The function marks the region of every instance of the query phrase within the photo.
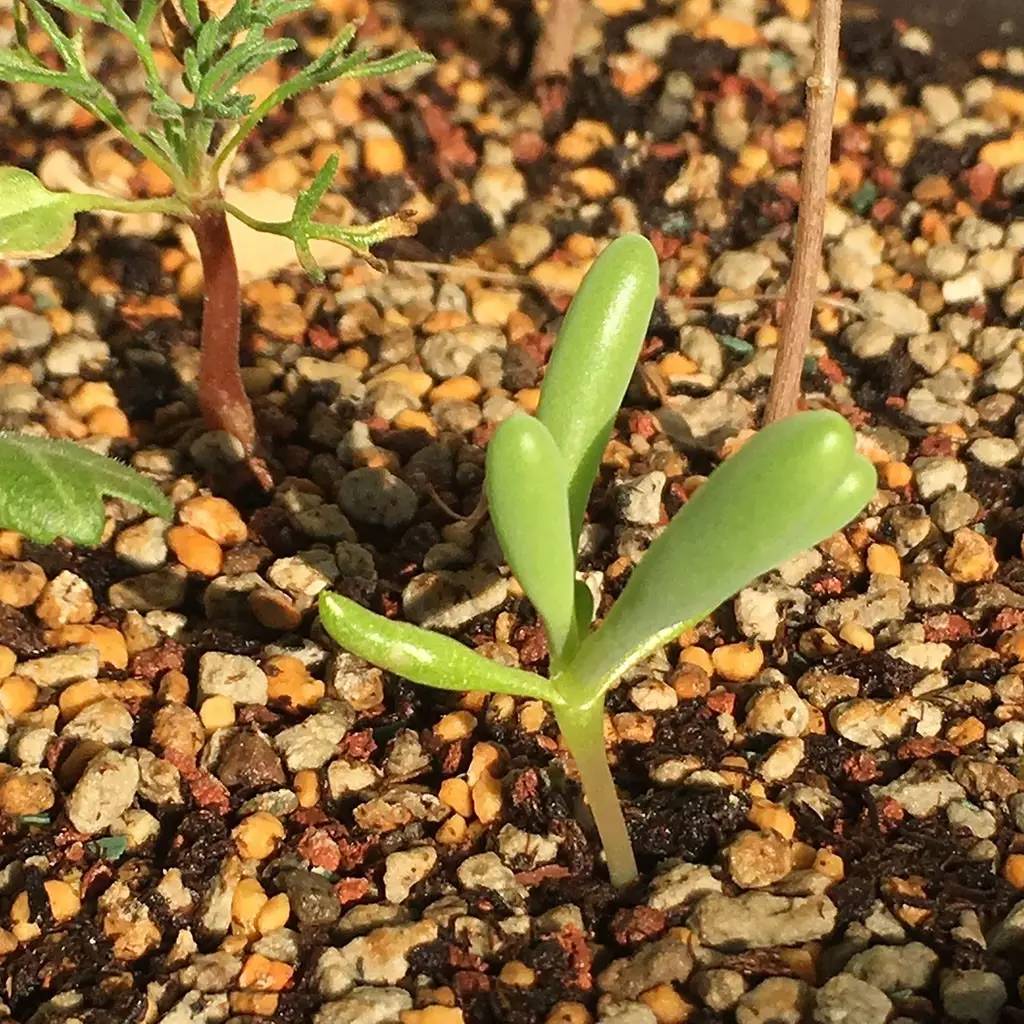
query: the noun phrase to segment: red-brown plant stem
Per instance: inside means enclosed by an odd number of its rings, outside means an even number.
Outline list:
[[[540,82],[553,77],[567,77],[571,68],[576,33],[581,16],[582,0],[550,0],[550,6],[544,18],[541,35],[536,47],[531,69],[531,81]]]
[[[807,130],[800,184],[801,194],[793,260],[775,365],[764,416],[765,425],[793,414],[797,410],[804,359],[809,339],[811,318],[818,286],[817,280],[821,265],[828,178],[830,165],[833,121],[838,77],[841,12],[842,0],[816,0],[816,50],[812,72],[807,84]]]
[[[256,448],[257,436],[252,408],[242,382],[239,363],[241,303],[240,285],[237,264],[225,213],[219,210],[203,210],[191,224],[197,241],[204,277],[204,293],[198,397],[199,405],[207,428],[229,432],[242,444],[247,456],[252,456]]]

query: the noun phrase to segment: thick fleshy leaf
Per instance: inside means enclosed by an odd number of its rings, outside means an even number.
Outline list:
[[[588,636],[567,671],[572,685],[591,693],[594,700],[630,666],[677,635],[687,624],[698,621],[752,580],[830,535],[853,519],[874,495],[877,480],[872,465],[855,451],[853,430],[840,415],[825,410],[796,415],[765,428],[718,468],[652,544],[599,629]]]
[[[561,452],[547,429],[540,421],[525,415],[516,415],[501,424],[487,447],[486,484],[489,509],[501,547],[515,575],[545,623],[553,663],[557,663],[570,648],[575,634],[574,593],[575,554],[570,531],[565,467]]]
[[[643,343],[658,290],[659,268],[654,249],[644,237],[633,234],[616,239],[601,253],[585,277],[564,319],[543,383],[537,418],[547,427],[563,455],[569,482],[569,503],[572,537],[578,538],[590,492],[602,457]]]
[[[39,438],[22,434],[0,433],[0,528],[13,530],[37,542],[48,543],[60,536],[86,546],[99,544],[105,524],[103,497],[114,497],[133,502],[152,514],[170,519],[174,508],[157,486],[127,466],[68,441]]]
[[[319,599],[320,618],[329,635],[344,649],[376,665],[416,683],[444,690],[501,693],[558,703],[560,698],[548,681],[534,674],[507,667],[483,657],[452,638],[406,623],[393,621],[368,610],[351,600],[334,593],[324,592]]]
[[[68,193],[55,193],[46,188],[36,176],[24,169],[0,166],[0,256],[11,258],[44,258],[58,254],[70,244],[75,232],[75,215],[81,208],[81,197]]]

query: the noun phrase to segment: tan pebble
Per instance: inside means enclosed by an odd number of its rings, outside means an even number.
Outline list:
[[[320,790],[318,774],[313,770],[307,769],[296,773],[294,780],[294,787],[300,807],[307,808],[315,807],[320,800]]]
[[[470,737],[477,725],[476,717],[468,711],[463,710],[449,713],[442,717],[433,728],[436,737],[444,742],[453,742]]]
[[[725,848],[724,856],[730,875],[735,883],[745,889],[763,888],[784,878],[792,868],[792,853],[789,841],[772,830],[755,831],[743,831]]]
[[[582,163],[592,158],[599,149],[610,147],[615,144],[615,137],[608,125],[602,121],[581,120],[576,122],[570,130],[561,136],[556,145],[556,153],[562,160],[573,163]]]
[[[669,681],[678,698],[682,700],[692,700],[706,696],[710,690],[710,679],[706,670],[695,664],[681,662],[679,666],[670,676]]]
[[[66,882],[62,880],[49,880],[43,883],[54,919],[59,922],[67,921],[76,916],[80,912],[81,902],[77,892]]]
[[[899,555],[895,548],[888,544],[873,543],[867,549],[867,566],[870,573],[901,577],[902,568]]]
[[[15,719],[29,711],[35,706],[39,691],[38,685],[34,681],[15,675],[7,678],[0,682],[0,706],[11,718]]]
[[[457,813],[467,818],[473,814],[473,801],[470,787],[466,781],[460,778],[445,778],[440,786],[438,794],[440,801]]]
[[[756,642],[727,644],[712,651],[712,662],[717,675],[729,682],[745,682],[754,678],[760,671],[764,663],[764,653]]]
[[[268,900],[260,910],[255,922],[257,931],[262,935],[266,935],[285,927],[291,915],[290,899],[286,893],[280,893]]]
[[[458,814],[454,814],[441,824],[435,835],[436,841],[443,846],[452,846],[460,844],[466,836],[468,829],[468,824],[466,818]]]
[[[302,612],[289,595],[275,588],[267,587],[258,587],[249,594],[247,603],[255,618],[265,627],[279,631],[292,631],[302,622]]]
[[[536,982],[536,972],[521,961],[515,960],[506,963],[502,968],[499,974],[499,980],[505,984],[517,987],[530,987]]]
[[[285,834],[284,826],[274,815],[264,811],[258,811],[243,820],[232,833],[236,847],[243,858],[259,860],[265,859],[271,855]]]
[[[256,919],[269,900],[267,895],[257,878],[248,877],[242,879],[235,888],[231,904],[231,915],[233,924],[244,933],[250,933],[255,930]]]
[[[840,639],[863,652],[868,653],[874,650],[875,644],[874,638],[870,632],[860,624],[850,621],[841,626],[839,633]]]
[[[611,18],[643,10],[644,6],[644,0],[594,0],[594,6],[603,14]]]
[[[223,566],[223,552],[218,543],[192,526],[174,526],[167,533],[167,545],[182,565],[190,571],[209,577],[214,577],[220,574]]]
[[[188,679],[181,671],[172,669],[164,673],[160,678],[158,696],[161,702],[168,704],[184,704],[189,700],[190,688]]]
[[[115,407],[117,403],[116,395],[111,385],[106,382],[95,382],[91,381],[81,384],[68,400],[68,407],[75,416],[84,419],[100,408],[107,407]]]
[[[614,730],[620,740],[645,744],[653,742],[655,729],[655,721],[653,716],[645,713],[623,712],[613,716]]]
[[[481,386],[474,378],[467,376],[456,376],[442,382],[430,392],[429,397],[431,404],[448,400],[475,401],[481,395]]]
[[[191,757],[198,756],[206,741],[205,727],[199,715],[189,707],[182,704],[168,704],[158,710],[154,717],[151,737],[154,744],[164,750],[173,750]]]
[[[991,579],[998,568],[998,563],[993,552],[992,546],[986,537],[967,527],[962,527],[955,532],[952,545],[945,554],[944,567],[954,581],[958,583],[973,583]]]
[[[0,810],[13,817],[46,813],[55,803],[53,780],[48,774],[40,771],[11,772],[0,781]]]
[[[232,726],[236,719],[235,707],[232,701],[224,695],[215,695],[204,700],[199,710],[199,715],[202,722],[207,731],[211,732]]]
[[[107,694],[102,685],[96,679],[89,679],[70,684],[62,690],[58,699],[58,704],[62,717],[69,721],[75,717],[87,707],[105,698]]]
[[[530,734],[538,732],[543,728],[548,716],[547,707],[542,701],[528,701],[521,708],[519,714],[519,723],[524,732]]]
[[[238,985],[244,989],[255,989],[261,991],[277,992],[285,988],[291,980],[295,970],[290,964],[270,959],[262,955],[254,953],[247,958],[238,979]]]
[[[815,871],[835,881],[842,881],[845,876],[845,865],[842,857],[829,850],[823,849],[817,852],[813,865]]]
[[[128,663],[128,652],[124,635],[117,629],[105,626],[78,624],[60,626],[47,631],[45,635],[46,642],[52,647],[59,648],[74,646],[89,646],[95,648],[99,654],[101,662],[106,668],[125,669]]]
[[[472,787],[472,799],[474,812],[478,820],[486,825],[496,820],[501,811],[502,805],[502,789],[500,781],[485,771]]]
[[[654,1015],[658,1024],[685,1024],[696,1011],[696,1006],[679,994],[671,984],[662,983],[640,994],[640,1002],[647,1006]]]
[[[502,759],[502,752],[494,743],[481,742],[474,745],[472,756],[467,771],[467,780],[471,787],[484,773],[496,774]]]
[[[723,16],[713,16],[704,25],[701,33],[704,38],[717,39],[736,49],[751,47],[757,45],[762,37],[756,26],[740,20]]]
[[[410,431],[421,431],[431,436],[437,436],[438,432],[437,424],[433,421],[428,413],[418,410],[404,409],[395,416],[392,422],[396,429]]]
[[[1002,870],[1002,875],[1007,882],[1016,889],[1024,889],[1024,854],[1014,853],[1007,856],[1004,862]]]
[[[280,999],[276,992],[245,991],[234,991],[229,994],[229,1005],[233,1014],[238,1016],[262,1018],[271,1018],[278,1010]]]
[[[263,666],[268,680],[268,698],[271,703],[282,705],[295,710],[313,708],[322,700],[325,694],[325,684],[311,676],[302,661],[292,656],[282,655],[270,658]]]
[[[9,559],[20,559],[22,554],[24,539],[21,535],[13,531],[7,530],[0,530],[0,558]]]
[[[419,1009],[402,1011],[400,1015],[401,1024],[466,1024],[461,1008],[435,1005]]]
[[[903,462],[887,462],[880,467],[880,474],[883,485],[891,489],[902,488],[908,486],[912,479],[912,471],[909,465]]]
[[[979,153],[979,162],[986,163],[998,171],[1003,171],[1020,164],[1024,164],[1024,131],[1016,131],[1010,138],[987,143],[981,149]]]
[[[401,146],[392,136],[375,136],[365,139],[363,150],[363,163],[367,171],[382,176],[401,173],[405,169],[406,163],[405,156]]]
[[[47,582],[46,573],[37,563],[27,562],[11,562],[0,564],[0,603],[16,608],[23,608],[35,604]]]
[[[762,830],[772,830],[787,839],[792,839],[795,834],[796,826],[795,820],[790,812],[778,805],[765,800],[755,800],[748,811],[747,820]]]
[[[179,517],[182,523],[193,527],[223,546],[237,545],[247,539],[248,534],[246,526],[238,512],[232,504],[224,499],[211,496],[199,496],[184,502],[179,511]]]
[[[618,187],[615,178],[608,172],[598,168],[591,167],[577,168],[570,174],[570,182],[587,198],[593,200],[605,198],[615,194]]]
[[[17,937],[11,932],[5,929],[0,929],[0,957],[4,957],[15,951],[19,945]]]
[[[572,1001],[563,1001],[556,1004],[549,1013],[544,1024],[592,1024],[593,1016],[584,1004]]]
[[[700,668],[709,675],[713,672],[713,662],[710,653],[703,648],[693,645],[684,647],[678,658],[679,664],[689,664],[694,665]]]
[[[284,302],[266,306],[260,309],[257,318],[257,323],[261,330],[278,337],[293,341],[298,341],[304,336],[307,326],[306,318],[300,306],[292,302]]]
[[[90,434],[118,438],[128,438],[132,436],[131,426],[127,417],[123,411],[111,406],[101,406],[89,414],[86,420],[86,425]]]

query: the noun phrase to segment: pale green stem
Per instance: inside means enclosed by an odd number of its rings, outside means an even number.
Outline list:
[[[604,701],[600,700],[588,707],[555,707],[555,715],[567,746],[575,761],[589,806],[603,846],[610,879],[613,885],[620,888],[633,882],[638,876],[637,865],[606,755],[603,729]]]
[[[76,194],[76,207],[81,212],[96,210],[131,214],[160,213],[186,218],[190,216],[189,208],[180,200],[174,197],[143,199],[123,199],[95,194]]]

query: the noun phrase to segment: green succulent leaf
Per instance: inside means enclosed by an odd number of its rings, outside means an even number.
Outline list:
[[[9,258],[46,258],[61,252],[70,244],[75,232],[75,214],[82,208],[80,197],[67,193],[55,193],[46,188],[38,178],[28,171],[12,167],[0,167],[0,255]]]
[[[508,562],[545,624],[553,663],[558,663],[571,647],[575,636],[574,587],[575,556],[570,530],[564,460],[552,436],[540,421],[525,415],[516,415],[501,424],[488,445],[486,464],[486,489],[491,518]]]
[[[405,623],[396,622],[369,611],[353,601],[337,594],[324,592],[319,599],[320,618],[328,633],[342,648],[384,669],[419,684],[445,690],[501,693],[558,703],[559,698],[547,681],[534,674],[506,667],[481,656],[454,639]]]
[[[103,497],[116,497],[135,503],[151,514],[170,519],[174,513],[172,505],[155,484],[128,467],[71,442],[11,433],[0,433],[0,527],[16,531],[37,542],[48,543],[61,536],[76,543],[91,546],[100,543],[105,523]]]
[[[594,479],[642,346],[658,290],[659,270],[654,248],[642,236],[631,234],[616,239],[601,253],[585,277],[567,313],[543,383],[537,418],[547,427],[564,456],[569,481],[569,510],[574,544],[578,537]]]
[[[833,533],[853,519],[875,494],[876,478],[873,466],[855,451],[853,430],[841,416],[828,410],[798,414],[763,429],[711,475],[652,544],[599,629],[588,636],[567,671],[576,684],[587,689],[595,700],[634,663],[675,637],[688,624],[698,621],[752,580]]]

